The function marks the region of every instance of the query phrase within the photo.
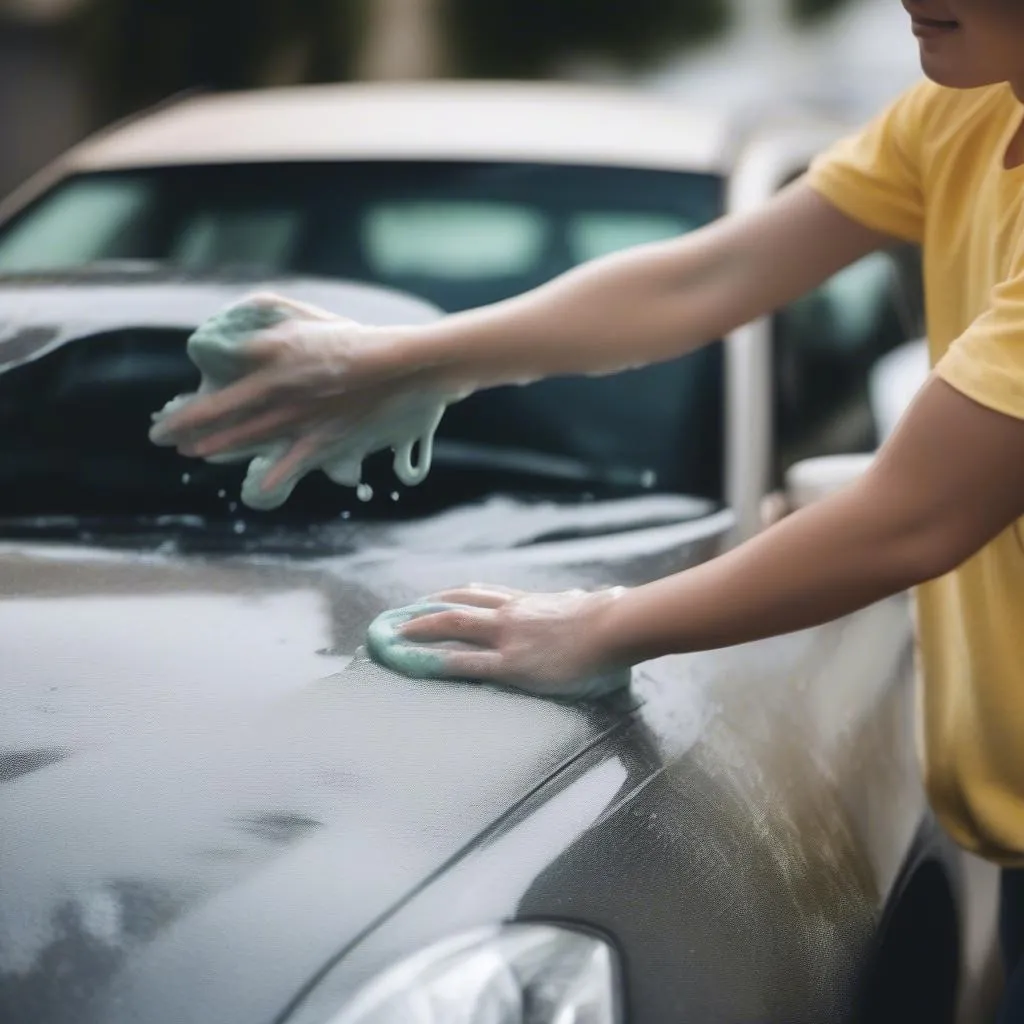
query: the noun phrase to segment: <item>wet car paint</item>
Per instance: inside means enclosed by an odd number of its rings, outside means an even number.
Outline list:
[[[879,920],[920,834],[940,858],[945,849],[930,831],[911,745],[911,639],[905,603],[896,599],[818,630],[730,651],[667,659],[637,668],[630,696],[599,705],[567,707],[495,688],[405,681],[368,662],[360,645],[375,614],[447,585],[480,578],[533,589],[640,583],[705,560],[722,549],[732,521],[727,512],[692,520],[692,504],[652,498],[567,509],[498,502],[413,524],[340,527],[267,545],[257,536],[224,538],[217,554],[197,554],[171,539],[154,548],[134,537],[89,544],[0,543],[0,629],[5,705],[0,727],[0,1020],[44,1024],[236,1022],[323,1022],[373,973],[435,938],[494,919],[559,920],[602,930],[621,951],[627,1019],[636,1024],[673,1020],[794,1022],[845,1019]],[[178,318],[170,286],[158,300]]]
[[[887,665],[879,647],[863,668],[878,669],[889,695],[882,730],[855,715],[841,724],[827,661],[833,643],[859,645],[898,624],[898,608],[880,606],[828,636],[802,635],[723,657],[672,658],[637,670],[633,691],[644,702],[623,729],[583,755],[516,811],[450,871],[412,899],[326,973],[292,1019],[293,1024],[321,1022],[357,987],[403,954],[454,931],[497,919],[552,920],[595,929],[613,938],[623,956],[629,1020],[813,1021],[850,1019],[854,988],[869,952],[880,906],[898,874],[921,809],[919,793],[894,741],[911,720],[903,657]],[[793,671],[807,674],[799,688],[812,701],[806,713],[791,713]],[[865,828],[866,819],[892,810],[884,838]],[[860,783],[888,808],[860,803]],[[779,742],[783,728],[798,742]]]
[[[403,680],[368,662],[361,647],[365,627],[378,611],[424,587],[447,585],[481,563],[423,556],[403,589],[400,559],[381,553],[320,560],[193,558],[19,546],[0,553],[0,633],[5,639],[6,710],[0,730],[3,759],[38,760],[0,788],[0,821],[9,840],[0,847],[0,878],[19,880],[0,902],[2,1019],[40,1021],[247,1021],[276,1018],[319,970],[353,946],[334,996],[422,939],[493,918],[560,917],[605,928],[630,952],[629,978],[636,1021],[681,1000],[713,1018],[727,1006],[791,1021],[799,1007],[825,1007],[856,967],[924,809],[913,766],[895,752],[906,749],[908,658],[904,607],[896,601],[819,631],[734,651],[660,661],[636,670],[632,705],[566,707],[498,689]],[[488,578],[541,590],[579,584],[585,558],[569,569],[537,564],[535,550],[491,555]],[[661,566],[703,560],[712,537],[662,554]],[[690,950],[678,966],[644,959],[677,948]],[[728,949],[746,936],[747,952],[737,962]],[[374,940],[373,928],[406,904]],[[591,576],[616,571],[603,561]]]
[[[112,969],[173,922],[256,876],[293,844],[330,835],[349,922],[328,918],[321,958],[437,868],[607,726],[601,715],[492,689],[411,682],[385,673],[358,655],[368,621],[399,595],[394,555],[291,564],[287,560],[195,559],[16,546],[0,556],[0,633],[5,639],[6,710],[0,730],[2,757],[22,763],[40,750],[63,751],[61,759],[13,777],[0,792],[3,833],[19,838],[0,849],[0,877],[18,879],[17,891],[0,902],[4,977],[0,997],[13,1019],[64,1020],[61,1005],[22,1005],[22,993],[45,987],[55,948],[80,992],[99,983],[97,941]],[[432,580],[420,571],[409,574],[420,586],[453,583],[458,564],[436,559]],[[104,945],[87,924],[102,905],[119,924]],[[82,1020],[83,1006],[74,999],[65,1011]],[[289,944],[308,971],[307,949]]]
[[[849,777],[812,772],[820,751],[789,749],[787,772],[779,772],[778,738],[755,717],[743,719],[735,702],[716,703],[730,687],[723,659],[673,659],[638,670],[634,690],[645,702],[624,728],[585,754],[515,812],[442,878],[412,899],[325,973],[291,1019],[292,1024],[324,1022],[349,993],[399,957],[452,931],[499,919],[559,921],[608,935],[622,953],[629,1020],[813,1021],[850,1019],[855,987],[870,949],[879,909],[912,836],[904,832],[890,848],[865,842],[863,821],[849,782],[862,771],[907,813],[902,824],[912,830],[919,796],[883,738],[854,729],[841,744]],[[759,684],[778,684],[745,667],[743,690],[749,703]],[[895,686],[892,723],[908,722],[905,688]],[[853,634],[875,630],[892,609],[876,609],[874,618],[846,626]],[[816,657],[795,638],[801,668],[813,664]],[[802,773],[803,785],[793,787],[794,773]],[[829,685],[822,675],[811,686]]]

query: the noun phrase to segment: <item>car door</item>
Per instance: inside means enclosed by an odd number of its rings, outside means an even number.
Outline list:
[[[727,493],[737,518],[736,541],[747,539],[765,526],[766,499],[784,489],[790,471],[811,459],[872,453],[889,428],[888,419],[880,404],[879,370],[915,344],[923,332],[923,304],[918,251],[914,247],[904,246],[868,255],[777,313],[754,321],[731,333],[726,343],[727,429]],[[743,152],[728,183],[727,213],[740,213],[760,205],[805,172],[812,159],[842,133],[842,127],[829,123],[811,123],[761,133]],[[829,479],[844,480],[864,462],[831,463]]]

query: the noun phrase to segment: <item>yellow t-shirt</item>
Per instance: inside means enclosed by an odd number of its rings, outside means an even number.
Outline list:
[[[885,233],[923,246],[930,355],[936,372],[953,387],[987,407],[1024,420],[1024,166],[1006,171],[1003,158],[1024,114],[1008,85],[957,92],[925,82],[910,90],[862,132],[838,144],[811,165],[809,184],[847,215]],[[919,736],[927,790],[938,817],[959,844],[1003,865],[1024,866],[1024,523],[1021,519],[954,572],[917,590],[917,611],[921,670]]]

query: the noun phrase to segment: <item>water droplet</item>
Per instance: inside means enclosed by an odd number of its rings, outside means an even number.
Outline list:
[[[646,489],[651,489],[657,484],[657,474],[652,470],[646,470],[641,477],[641,485]]]
[[[390,497],[393,502],[398,502],[400,498],[400,494],[396,491],[391,493]]]
[[[231,502],[228,507],[229,507],[229,511],[233,512],[237,510],[238,506],[237,502]]]
[[[346,510],[341,513],[341,517],[343,520],[347,520],[351,518],[351,512]]]
[[[191,480],[191,474],[187,473],[183,473],[181,479],[183,484],[189,484]]]
[[[356,494],[358,499],[362,502],[369,502],[373,497],[373,490],[371,486],[367,484],[361,484],[357,487]]]
[[[240,534],[245,533],[247,528],[245,521],[239,520],[234,523],[233,527],[235,534]]]
[[[217,496],[222,499],[226,497],[226,490],[222,489],[218,491],[218,495]]]

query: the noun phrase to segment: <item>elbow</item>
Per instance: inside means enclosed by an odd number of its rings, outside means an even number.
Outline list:
[[[958,524],[927,516],[900,524],[888,544],[881,545],[882,557],[899,585],[894,589],[905,590],[941,577],[953,571],[982,546],[960,529]]]
[[[893,473],[888,463],[878,460],[848,494],[860,528],[855,531],[866,543],[862,550],[873,572],[896,593],[947,575],[982,548],[991,537],[992,516],[986,503],[953,500],[948,491],[927,487],[905,472]]]

